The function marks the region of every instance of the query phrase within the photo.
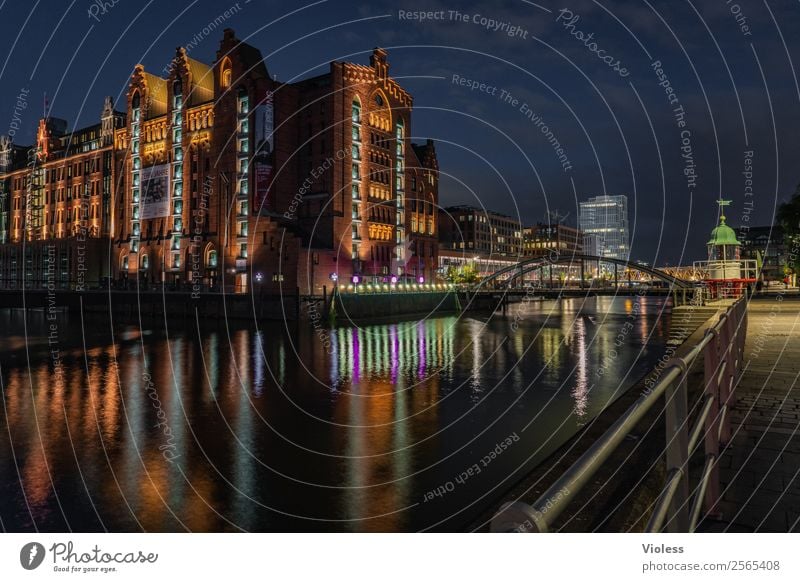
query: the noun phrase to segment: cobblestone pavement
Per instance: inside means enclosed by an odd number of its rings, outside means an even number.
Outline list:
[[[731,429],[733,437],[720,462],[720,477],[723,495],[720,506],[724,522],[719,526],[726,531],[764,531],[775,532],[800,531],[800,300],[788,297],[757,299],[751,303],[744,361],[745,371],[736,390],[737,401],[731,412]]]

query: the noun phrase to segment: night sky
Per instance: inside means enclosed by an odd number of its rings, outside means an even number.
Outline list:
[[[189,56],[211,63],[225,26],[262,51],[269,72],[285,82],[326,72],[330,60],[349,60],[366,64],[374,45],[389,50],[390,73],[414,95],[413,140],[436,139],[442,176],[440,204],[470,203],[518,217],[527,225],[544,219],[547,212],[556,210],[574,225],[579,200],[602,193],[629,195],[633,257],[656,265],[688,263],[705,255],[704,244],[715,222],[719,195],[733,201],[728,213],[731,226],[770,224],[776,205],[790,196],[800,179],[797,140],[800,128],[800,92],[793,63],[800,63],[800,4],[796,1],[717,0],[528,2],[524,0],[444,2],[440,0],[364,3],[347,1],[285,2],[239,0],[237,11],[214,31],[206,27],[236,3],[227,1],[107,1],[105,11],[89,0],[1,1],[0,6],[2,100],[0,104],[0,134],[10,129],[18,94],[26,89],[28,107],[17,116],[16,143],[32,143],[46,91],[53,116],[68,119],[71,128],[98,122],[104,95],[112,95],[120,110],[131,70],[138,62],[157,75],[168,65],[178,45],[189,46]],[[753,196],[746,196],[744,166],[751,151]],[[670,104],[664,83],[652,66],[658,60],[677,101]],[[436,20],[416,21],[408,12],[437,11]],[[570,170],[554,151],[553,138],[562,145]],[[675,108],[682,106],[685,116],[676,118]]]

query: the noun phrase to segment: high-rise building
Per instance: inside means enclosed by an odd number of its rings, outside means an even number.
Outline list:
[[[594,234],[582,233],[582,247],[583,254],[593,256],[600,256],[600,247],[598,241],[598,237]]]
[[[612,196],[604,195],[590,198],[580,203],[579,220],[579,228],[587,235],[593,235],[596,239],[597,251],[600,256],[625,260],[629,258],[630,250],[627,207],[627,197],[623,195]]]

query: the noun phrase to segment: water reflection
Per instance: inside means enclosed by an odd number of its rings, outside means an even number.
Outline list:
[[[9,332],[0,340],[4,413],[0,419],[0,518],[5,529],[148,531],[266,530],[395,531],[461,527],[496,498],[498,485],[538,463],[620,393],[620,379],[628,386],[661,357],[668,323],[661,315],[662,304],[646,298],[524,304],[506,316],[450,317],[331,330],[329,347],[305,325],[288,330],[283,323],[251,326],[206,322],[143,329],[104,322],[84,328],[68,314],[58,321],[62,374],[55,375],[48,342],[31,341],[26,352],[21,317],[0,311],[0,325]],[[475,478],[434,502],[425,500],[426,493],[459,474],[514,431],[521,435],[518,443]],[[46,337],[42,314],[30,313],[27,324],[33,339]],[[614,345],[621,325],[634,321],[621,347]],[[615,361],[604,363],[612,347],[619,353]]]

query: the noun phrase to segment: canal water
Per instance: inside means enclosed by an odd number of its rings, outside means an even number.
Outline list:
[[[0,311],[0,526],[7,531],[459,531],[496,503],[501,495],[655,365],[665,351],[670,311],[661,298],[599,297],[511,305],[506,313],[432,317],[417,321],[314,329],[310,324],[192,321],[136,323],[92,317],[82,326],[80,315],[63,313],[51,320],[42,312]]]

